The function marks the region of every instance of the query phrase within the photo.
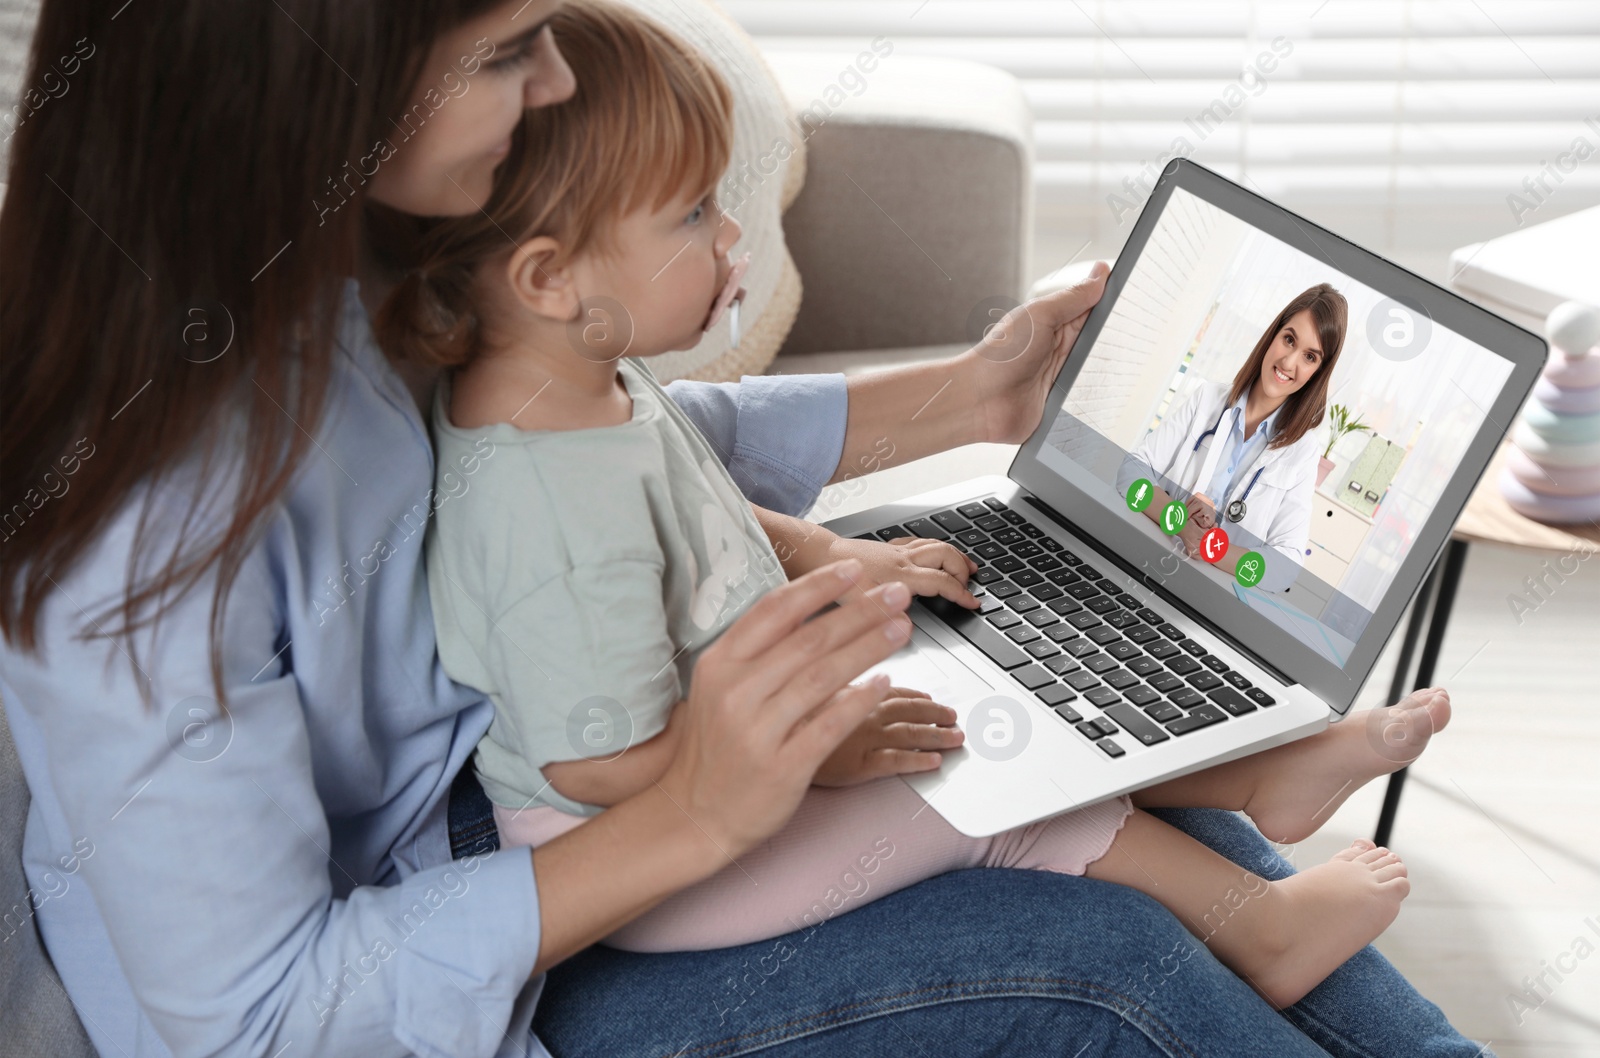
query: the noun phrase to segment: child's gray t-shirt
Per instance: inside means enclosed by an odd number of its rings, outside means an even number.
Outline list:
[[[560,796],[538,770],[547,762],[609,757],[660,733],[673,706],[684,696],[698,654],[761,595],[785,580],[779,561],[739,490],[712,449],[641,362],[624,358],[618,369],[633,402],[632,419],[616,426],[564,431],[525,431],[508,424],[462,430],[449,423],[449,381],[441,381],[434,404],[433,431],[437,456],[434,522],[427,545],[428,580],[441,660],[450,677],[489,693],[497,713],[476,754],[477,775],[491,801],[514,810],[541,804],[588,816],[602,809]]]

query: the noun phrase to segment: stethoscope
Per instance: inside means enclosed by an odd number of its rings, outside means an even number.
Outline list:
[[[1235,523],[1241,522],[1248,512],[1247,499],[1265,468],[1258,466],[1241,496],[1227,504],[1224,514],[1226,520]],[[1209,437],[1213,437],[1220,427],[1220,423],[1229,411],[1236,410],[1232,405],[1223,409],[1212,427],[1198,436],[1191,449],[1191,455],[1198,453],[1201,444]],[[1170,478],[1170,473],[1176,456],[1169,463],[1162,477]]]

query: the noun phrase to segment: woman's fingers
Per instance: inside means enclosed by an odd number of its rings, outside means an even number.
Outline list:
[[[907,749],[886,748],[873,751],[867,758],[868,778],[874,778],[936,770],[942,763],[942,754],[935,752],[923,752]]]
[[[799,692],[809,698],[800,712],[813,707],[873,665],[897,651],[909,637],[909,619],[904,614],[912,596],[907,586],[896,581],[874,588],[792,631],[744,669],[738,690],[753,701],[763,702]],[[799,713],[785,721],[792,725]]]
[[[821,608],[842,598],[857,588],[863,577],[860,560],[850,559],[818,568],[767,593],[727,629],[710,650],[732,660],[745,660],[762,655],[793,632]]]
[[[778,754],[788,765],[802,768],[807,775],[814,775],[817,769],[850,733],[854,731],[881,702],[888,691],[887,678],[876,678],[847,686],[832,695],[803,722],[785,725],[786,736],[778,748]]]
[[[931,699],[931,695],[923,691],[896,686],[892,686],[889,690],[889,697],[892,699]]]

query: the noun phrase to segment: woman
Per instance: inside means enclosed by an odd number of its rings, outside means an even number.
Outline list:
[[[1270,1011],[1150,901],[1080,880],[965,871],[829,921],[773,974],[746,949],[656,959],[584,948],[682,887],[703,879],[783,825],[821,761],[880,701],[849,682],[903,639],[907,593],[834,566],[774,591],[729,631],[695,672],[679,754],[659,784],[533,852],[474,853],[475,799],[451,789],[489,720],[489,703],[439,671],[421,561],[421,528],[434,506],[432,454],[415,397],[430,381],[376,349],[364,304],[382,296],[381,276],[359,269],[363,197],[418,215],[478,209],[521,109],[564,99],[573,83],[541,22],[556,0],[113,4],[51,0],[42,8],[29,79],[85,37],[102,44],[72,85],[18,128],[0,232],[0,378],[11,405],[0,440],[0,502],[11,517],[0,575],[0,691],[33,795],[24,859],[31,883],[64,876],[34,918],[90,1035],[104,1054],[544,1055],[530,1020],[562,1055],[753,1049],[787,1056],[932,1032],[962,1054],[1012,1042],[1102,1039],[1115,1055],[1200,1054],[1475,1053],[1372,952],[1363,953],[1285,1018]],[[852,382],[824,375],[673,389],[756,500],[780,510],[804,510],[824,480],[851,472],[887,432],[906,459],[972,440],[1019,441],[1037,424],[1045,391],[1103,283],[1100,268],[1087,283],[1028,307],[1036,337],[1017,349],[978,348],[952,361]],[[1200,815],[1187,825],[1263,874],[1289,869],[1228,816]],[[936,951],[914,925],[936,915],[944,927]],[[946,386],[945,415],[916,414]]]
[[[1325,415],[1329,385],[1345,334],[1348,307],[1343,296],[1324,282],[1301,292],[1279,312],[1229,383],[1202,381],[1186,400],[1146,436],[1127,462],[1118,483],[1125,488],[1139,475],[1152,477],[1154,497],[1142,513],[1160,526],[1173,494],[1186,497],[1186,522],[1177,534],[1191,557],[1204,558],[1232,577],[1242,556],[1265,545],[1265,572],[1255,587],[1266,592],[1287,590],[1298,577],[1306,552],[1316,471],[1322,447],[1318,429]],[[1206,549],[1205,534],[1219,525],[1228,536],[1227,547]]]

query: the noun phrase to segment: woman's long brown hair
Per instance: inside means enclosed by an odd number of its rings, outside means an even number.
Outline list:
[[[1348,311],[1346,299],[1328,283],[1320,283],[1305,290],[1289,302],[1266,329],[1233,381],[1226,404],[1233,405],[1260,377],[1261,366],[1274,339],[1291,318],[1303,310],[1310,309],[1323,356],[1311,381],[1287,398],[1268,449],[1286,448],[1321,424],[1325,414],[1330,380],[1344,340]]]
[[[40,13],[12,141],[8,188],[0,218],[0,390],[8,405],[0,435],[0,631],[20,650],[36,650],[40,608],[110,522],[145,486],[174,485],[181,464],[188,511],[141,509],[121,600],[108,614],[84,615],[85,631],[127,639],[214,571],[210,670],[223,703],[220,645],[223,602],[265,517],[288,485],[317,430],[327,390],[341,283],[357,266],[364,180],[357,171],[391,116],[402,111],[433,39],[489,0],[278,0],[274,2],[46,0]],[[199,505],[223,488],[231,506],[214,532]],[[183,527],[157,553],[156,517]]]

